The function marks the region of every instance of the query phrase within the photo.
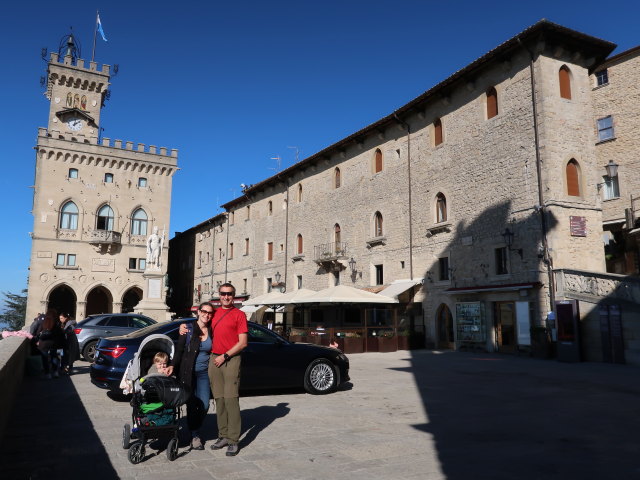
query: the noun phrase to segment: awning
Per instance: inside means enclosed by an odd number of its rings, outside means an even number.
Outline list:
[[[247,314],[251,314],[254,313],[263,308],[267,308],[265,306],[257,305],[244,305],[239,309],[242,311]]]
[[[316,303],[372,303],[385,304],[398,303],[398,299],[385,296],[380,294],[376,294],[359,289],[344,285],[338,285],[320,291],[300,299],[295,302],[299,304]]]
[[[380,295],[384,295],[393,298],[397,299],[399,295],[403,293],[416,285],[421,285],[423,282],[423,280],[397,280],[391,283],[390,285],[379,292]]]
[[[469,287],[451,288],[444,291],[444,293],[451,295],[474,293],[478,293],[498,291],[516,291],[526,289],[538,288],[542,285],[537,282],[529,283],[507,284],[499,285],[477,286]]]

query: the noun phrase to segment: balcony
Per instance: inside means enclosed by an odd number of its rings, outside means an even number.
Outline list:
[[[346,242],[332,242],[314,246],[314,261],[319,265],[334,265],[341,262],[339,261],[347,259],[347,246]]]
[[[89,232],[89,243],[99,245],[119,245],[121,242],[121,233],[116,231],[102,230],[93,230]]]

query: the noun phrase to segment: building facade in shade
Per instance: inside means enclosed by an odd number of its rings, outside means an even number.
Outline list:
[[[569,268],[605,272],[605,260],[602,236],[602,204],[598,187],[605,172],[594,127],[593,74],[616,45],[543,20],[517,35],[382,119],[265,180],[245,188],[242,195],[224,205],[227,216],[217,216],[182,234],[193,237],[193,292],[214,292],[218,282],[231,281],[239,291],[255,297],[277,286],[289,291],[302,288],[320,290],[340,283],[377,292],[391,285],[417,324],[422,324],[427,345],[442,348],[475,344],[493,351],[513,352],[520,345],[531,345],[530,326],[542,325],[555,307],[554,269]]]
[[[73,37],[69,35],[66,46],[59,53],[51,53],[47,66],[46,97],[50,103],[47,127],[38,129],[33,208],[34,221],[28,290],[27,321],[50,307],[69,312],[79,320],[90,314],[138,311],[164,321],[163,308],[141,311],[136,307],[148,293],[157,305],[165,298],[161,279],[167,270],[168,242],[164,242],[169,230],[172,178],[177,169],[177,151],[125,141],[100,138],[100,114],[109,90],[110,65],[100,65],[77,58]]]

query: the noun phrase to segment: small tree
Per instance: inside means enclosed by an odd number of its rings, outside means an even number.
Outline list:
[[[16,294],[9,292],[3,292],[4,297],[4,313],[0,315],[0,322],[6,323],[8,330],[20,330],[25,324],[27,300],[27,289],[23,289],[20,294]]]

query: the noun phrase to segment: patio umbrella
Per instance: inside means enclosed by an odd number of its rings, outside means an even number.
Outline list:
[[[376,303],[385,304],[398,303],[397,299],[369,292],[345,285],[338,285],[320,291],[308,296],[298,299],[295,303],[299,304],[312,303]]]
[[[265,305],[280,305],[297,304],[300,300],[316,293],[315,291],[307,289],[302,288],[282,295],[282,296],[268,300],[263,303]]]
[[[266,294],[258,296],[243,303],[243,305],[267,305],[269,301],[273,300],[277,300],[279,298],[285,296],[282,293],[274,290]]]

